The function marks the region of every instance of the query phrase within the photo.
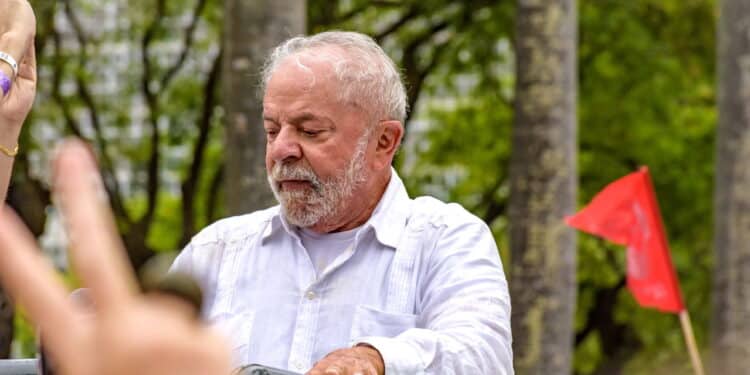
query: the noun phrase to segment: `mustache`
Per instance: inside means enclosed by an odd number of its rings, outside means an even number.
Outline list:
[[[317,189],[322,185],[320,180],[310,167],[300,164],[291,164],[279,163],[274,165],[271,172],[272,179],[277,182],[281,180],[301,180],[310,182],[315,189]]]

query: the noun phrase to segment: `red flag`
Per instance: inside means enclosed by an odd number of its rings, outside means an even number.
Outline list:
[[[645,166],[638,171],[627,175],[611,183],[593,198],[589,205],[576,214],[565,219],[568,225],[627,247],[627,284],[639,305],[675,313],[684,310],[679,284],[671,260],[667,241],[660,213],[648,170]]]

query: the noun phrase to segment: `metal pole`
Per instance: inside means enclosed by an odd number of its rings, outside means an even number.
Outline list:
[[[38,359],[12,359],[10,360],[0,360],[0,375],[38,375]],[[259,365],[251,365],[237,370],[236,374],[241,375],[300,375],[295,373],[284,370],[266,367]]]
[[[0,360],[0,375],[38,375],[38,363],[37,359],[12,359],[10,360]]]

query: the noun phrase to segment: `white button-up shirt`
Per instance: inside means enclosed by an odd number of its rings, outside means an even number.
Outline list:
[[[199,232],[176,260],[172,269],[189,273],[200,279],[205,293],[204,315],[231,339],[236,365],[257,363],[303,373],[333,350],[365,342],[375,347],[383,357],[387,375],[440,374],[512,374],[510,303],[507,284],[494,239],[487,225],[457,204],[445,204],[431,197],[409,198],[401,180],[394,171],[388,186],[373,214],[357,233],[351,250],[342,253],[318,276],[307,252],[303,247],[296,230],[283,219],[278,207],[219,221]]]

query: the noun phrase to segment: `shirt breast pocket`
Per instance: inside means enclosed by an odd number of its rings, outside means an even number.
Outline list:
[[[255,315],[254,311],[246,311],[239,313],[221,313],[216,315],[210,319],[211,325],[217,329],[228,341],[232,350],[232,358],[234,365],[241,365],[246,364],[251,337],[252,329]]]
[[[369,336],[388,337],[394,337],[409,329],[416,327],[417,316],[412,314],[386,312],[366,305],[358,305],[355,310],[350,333],[350,340],[356,340],[360,338]]]

